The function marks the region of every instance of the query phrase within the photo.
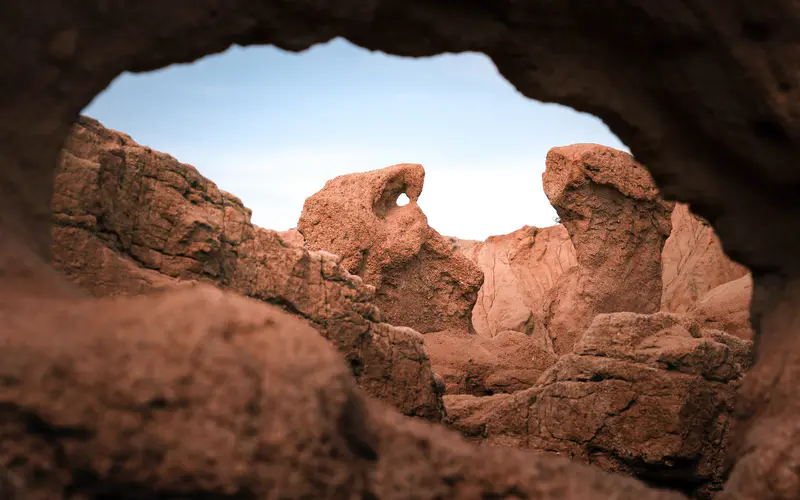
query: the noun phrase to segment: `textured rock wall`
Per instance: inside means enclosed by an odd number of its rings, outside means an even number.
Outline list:
[[[734,394],[745,371],[751,364],[750,343],[717,330],[705,329],[689,317],[662,313],[650,315],[616,313],[598,315],[575,348],[574,353],[563,356],[528,390],[482,398],[467,396],[445,396],[449,422],[466,436],[488,444],[533,449],[570,456],[610,471],[634,475],[653,484],[680,489],[696,498],[707,498],[720,489],[728,471],[725,461]]]
[[[542,320],[545,299],[560,275],[576,264],[574,248],[567,232],[561,225],[546,228],[524,227],[507,235],[489,237],[485,242],[459,243],[459,250],[480,267],[484,274],[484,281],[472,312],[472,325],[479,335],[493,337],[508,329],[532,335],[538,322]]]
[[[662,310],[673,312],[686,312],[711,289],[744,276],[748,272],[746,268],[730,260],[724,252],[718,238],[709,224],[704,220],[693,215],[685,204],[677,204],[672,214],[672,231],[664,246],[662,254],[663,281]]]
[[[429,361],[418,333],[381,323],[380,313],[373,304],[374,289],[348,273],[338,263],[338,257],[308,250],[284,242],[293,236],[262,229],[250,224],[250,212],[239,199],[219,189],[190,166],[182,164],[172,157],[137,144],[129,136],[106,129],[93,119],[81,118],[64,148],[53,201],[53,266],[73,282],[97,296],[129,295],[201,282],[208,283],[277,305],[307,320],[342,352],[360,385],[372,395],[386,400],[404,413],[434,419],[440,418],[440,397],[436,394]]]

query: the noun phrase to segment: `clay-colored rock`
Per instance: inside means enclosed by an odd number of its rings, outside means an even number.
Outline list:
[[[425,334],[425,348],[430,357],[434,372],[442,376],[446,384],[447,394],[470,394],[479,396],[501,393],[513,392],[531,387],[545,370],[555,363],[556,356],[530,336],[514,331],[504,331],[491,338],[457,331],[446,331]]]
[[[692,308],[698,300],[713,288],[741,277],[748,273],[746,268],[734,262],[725,255],[718,238],[707,221],[692,214],[687,205],[678,203],[672,213],[672,231],[664,246],[662,254],[662,267],[663,289],[661,307],[664,311],[683,313]]]
[[[310,249],[327,251],[342,257],[342,266],[377,289],[375,302],[390,323],[410,327],[425,333],[448,329],[470,331],[472,309],[483,279],[478,267],[455,250],[450,241],[428,226],[427,219],[416,202],[423,188],[424,168],[417,164],[400,164],[378,170],[340,176],[327,182],[323,189],[306,200],[298,226]],[[403,206],[397,206],[396,199],[404,192],[411,201]]]
[[[473,309],[472,322],[474,329],[479,335],[491,337],[509,329],[532,335],[538,322],[542,320],[545,300],[559,276],[576,264],[575,252],[568,233],[562,225],[543,228],[525,227],[506,235],[489,237],[485,242],[460,242],[457,249],[479,266],[484,274],[484,281]]]
[[[791,500],[800,494],[799,456],[800,370],[800,202],[798,195],[800,144],[800,74],[795,70],[800,13],[793,1],[691,0],[684,2],[471,2],[467,3],[393,2],[389,0],[291,3],[247,0],[175,2],[140,0],[136,2],[0,2],[0,173],[0,305],[3,345],[30,332],[18,326],[39,315],[54,317],[43,298],[69,296],[76,292],[48,269],[54,172],[59,152],[79,111],[124,71],[143,72],[221,52],[233,44],[274,45],[296,52],[341,36],[361,46],[395,55],[415,57],[469,51],[487,54],[504,77],[527,98],[563,104],[599,116],[653,174],[664,196],[686,202],[713,225],[730,256],[753,270],[753,308],[759,361],[744,381],[737,413],[739,444],[724,500]],[[518,496],[576,498],[652,498],[660,496],[597,474],[577,478],[569,466],[547,468],[513,457],[503,468],[473,467],[479,461],[470,455],[470,474],[492,473],[479,478],[484,485],[500,485],[517,471],[539,487],[525,488]],[[32,349],[47,360],[57,339],[80,337],[85,331],[79,323],[61,323],[46,330],[47,342]],[[113,344],[119,325],[110,324],[103,335]],[[36,306],[25,310],[8,298],[32,300]],[[113,484],[90,476],[81,478],[100,488]],[[15,360],[15,354],[1,349],[3,367]],[[108,422],[99,422],[97,433],[116,432]],[[175,307],[166,316],[171,319],[188,313]],[[520,490],[509,487],[495,496],[510,496]],[[148,460],[139,468],[143,475],[154,468]],[[36,379],[28,392],[45,391]],[[431,492],[430,481],[412,491]],[[142,317],[151,318],[151,310],[138,310]],[[165,324],[148,327],[163,332]]]
[[[496,498],[511,490],[532,498],[598,499],[634,495],[649,499],[678,499],[673,494],[650,492],[630,479],[611,476],[561,460],[547,460],[521,452],[480,452],[439,427],[405,418],[366,397],[355,385],[341,355],[310,326],[275,307],[200,284],[196,289],[165,292],[152,296],[107,299],[20,297],[3,288],[0,313],[9,320],[12,310],[23,314],[6,324],[0,371],[2,400],[0,466],[17,493],[9,498],[48,500],[63,498],[311,498],[328,499],[381,498]],[[574,478],[563,486],[551,478],[561,476]],[[64,325],[73,325],[75,334],[64,331]],[[49,315],[39,314],[45,305]]]
[[[301,247],[305,246],[305,241],[301,233],[296,229],[292,229],[285,231],[279,231],[278,234],[285,244],[292,246]]]
[[[682,490],[698,498],[706,498],[721,487],[727,471],[724,463],[732,401],[740,379],[751,363],[750,343],[716,330],[703,329],[691,317],[661,313],[650,315],[616,313],[598,315],[572,354],[565,355],[530,389],[512,394],[480,398],[469,396],[445,396],[449,422],[466,436],[489,444],[527,448],[567,455],[612,471],[634,475],[649,482]]]
[[[82,117],[65,145],[53,200],[54,224],[53,266],[70,280],[97,296],[136,294],[199,282],[211,284],[277,305],[307,320],[338,348],[352,368],[357,380],[371,395],[384,399],[406,414],[440,419],[440,397],[435,393],[433,375],[419,334],[380,323],[380,314],[373,304],[374,289],[340,267],[337,257],[289,244],[277,233],[251,225],[250,212],[239,199],[220,190],[191,166],[182,164],[170,156],[139,145],[126,135],[106,129],[94,120]]]
[[[578,264],[562,275],[551,291],[543,322],[557,354],[568,353],[596,314],[616,312],[654,313],[660,309],[662,288],[661,271],[661,256],[663,245],[671,230],[670,219],[672,204],[662,200],[648,172],[627,153],[595,144],[579,144],[570,146],[554,148],[549,151],[543,179],[545,192],[556,210],[574,245]]]
[[[722,330],[743,339],[749,340],[753,339],[753,330],[750,319],[750,311],[752,292],[752,280],[749,274],[716,287],[709,291],[695,304],[689,309],[688,313],[694,316],[704,327]]]

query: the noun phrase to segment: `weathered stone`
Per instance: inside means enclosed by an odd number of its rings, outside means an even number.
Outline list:
[[[661,269],[661,254],[664,243],[671,230],[670,216],[673,205],[662,200],[648,172],[627,153],[595,144],[580,144],[550,149],[543,178],[545,192],[556,210],[573,243],[578,264],[560,277],[550,293],[550,298],[545,310],[544,324],[557,354],[569,353],[596,314],[618,312],[654,313],[660,309],[662,288]]]
[[[654,484],[679,489],[697,498],[707,498],[720,489],[728,471],[725,461],[732,401],[740,379],[752,361],[750,343],[719,331],[703,329],[689,317],[661,313],[650,315],[617,313],[598,315],[572,354],[565,355],[528,390],[485,398],[466,396],[445,396],[448,421],[465,436],[488,444],[528,448],[566,455],[599,466],[608,471],[630,474]]]
[[[752,280],[749,274],[737,279],[718,286],[709,291],[696,303],[689,309],[688,314],[692,315],[706,327],[722,330],[743,339],[751,340],[754,336],[750,318],[750,311],[752,292]]]
[[[48,269],[53,175],[60,148],[79,112],[120,73],[149,71],[222,51],[234,44],[271,44],[298,51],[341,35],[361,46],[395,55],[420,56],[470,51],[487,53],[502,74],[524,95],[545,102],[558,102],[600,116],[652,173],[664,196],[685,202],[714,226],[731,258],[749,267],[754,275],[752,307],[759,360],[743,383],[738,412],[736,464],[723,498],[742,500],[794,499],[800,492],[800,473],[797,468],[800,360],[800,211],[798,158],[800,154],[800,74],[794,71],[800,13],[794,2],[709,1],[588,3],[572,0],[561,2],[473,2],[465,5],[436,2],[308,2],[301,5],[247,0],[160,1],[71,3],[43,0],[0,3],[0,88],[0,262],[0,309],[3,343],[26,334],[23,321],[47,312],[45,297],[71,297],[76,291]],[[597,475],[589,481],[574,480],[568,467],[536,471],[553,480],[548,491],[555,497],[647,498],[638,491],[609,489],[617,483]],[[82,335],[75,322],[47,329],[49,346],[57,339]],[[12,300],[24,297],[37,305],[24,311]],[[3,367],[15,358],[1,349]],[[498,485],[503,474],[484,480]],[[110,324],[106,336],[119,327]]]
[[[729,259],[725,254],[717,237],[708,222],[694,215],[685,204],[676,204],[672,214],[672,231],[665,243],[662,254],[662,269],[663,289],[661,306],[664,311],[683,313],[692,308],[698,300],[713,288],[742,277],[748,273],[747,269]]]
[[[506,235],[489,237],[485,242],[458,243],[459,250],[479,266],[485,275],[472,315],[472,325],[479,335],[492,337],[506,330],[518,331],[527,334],[533,334],[537,324],[542,320],[545,300],[559,276],[576,264],[574,247],[567,232],[562,225],[543,228],[525,227]]]
[[[442,376],[447,388],[447,394],[469,394],[481,396],[489,394],[513,392],[526,389],[533,385],[544,371],[556,362],[557,357],[542,344],[532,337],[516,331],[504,331],[493,337],[485,337],[464,332],[450,331],[425,334],[425,348],[430,357],[434,372]]]
[[[384,399],[406,414],[439,420],[441,413],[440,399],[435,393],[430,363],[418,334],[380,323],[380,314],[373,305],[374,289],[340,267],[337,257],[285,243],[287,236],[251,225],[250,212],[237,197],[221,191],[192,167],[164,154],[139,145],[126,135],[106,129],[94,120],[82,117],[66,143],[53,197],[54,224],[53,266],[73,282],[97,296],[129,295],[203,282],[278,305],[307,320],[343,353],[360,385],[372,395]]]
[[[400,164],[378,170],[340,176],[327,182],[321,191],[307,198],[298,226],[309,248],[331,252],[342,257],[342,266],[377,289],[375,302],[390,323],[410,327],[425,333],[449,329],[471,331],[471,314],[483,277],[477,266],[453,249],[448,240],[428,226],[427,219],[416,202],[423,189],[424,168],[416,164]],[[403,206],[397,206],[396,199],[405,192],[411,201]]]

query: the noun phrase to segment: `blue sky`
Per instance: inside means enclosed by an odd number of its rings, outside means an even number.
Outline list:
[[[367,51],[340,39],[297,54],[270,47],[235,48],[188,65],[177,65],[142,75],[123,74],[83,112],[109,127],[129,134],[136,141],[193,165],[221,188],[238,196],[253,210],[253,222],[264,227],[281,230],[296,226],[304,200],[322,187],[326,180],[342,174],[376,169],[403,162],[424,164],[427,181],[419,202],[431,225],[442,234],[474,239],[508,233],[524,225],[550,226],[555,213],[542,190],[541,180],[546,152],[552,147],[580,142],[591,142],[626,149],[599,119],[558,105],[544,104],[525,98],[501,77],[490,60],[481,54],[446,55],[423,59],[407,59]]]

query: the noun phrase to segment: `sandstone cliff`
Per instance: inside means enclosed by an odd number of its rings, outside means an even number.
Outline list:
[[[188,165],[182,164],[170,156],[139,145],[126,135],[106,129],[93,119],[80,118],[64,147],[53,200],[53,266],[70,280],[97,296],[132,295],[196,283],[207,283],[276,305],[308,321],[343,354],[359,384],[370,394],[391,403],[404,413],[438,420],[442,414],[440,400],[420,335],[415,332],[381,323],[381,313],[374,305],[375,289],[345,271],[335,255],[305,250],[289,235],[259,228],[250,224],[250,212],[239,199],[223,191]]]
[[[540,228],[526,226],[510,234],[490,237],[485,242],[460,243],[458,247],[461,252],[480,267],[484,274],[484,282],[479,292],[472,316],[473,327],[479,335],[492,337],[504,331],[509,330],[530,334],[534,331],[536,323],[542,319],[545,299],[559,277],[576,263],[574,248],[569,235],[562,225]]]
[[[714,231],[706,221],[694,215],[685,204],[677,204],[672,214],[672,231],[664,246],[662,256],[663,278],[662,310],[673,312],[686,312],[711,289],[744,276],[748,272],[746,268],[734,262],[726,256]]]

